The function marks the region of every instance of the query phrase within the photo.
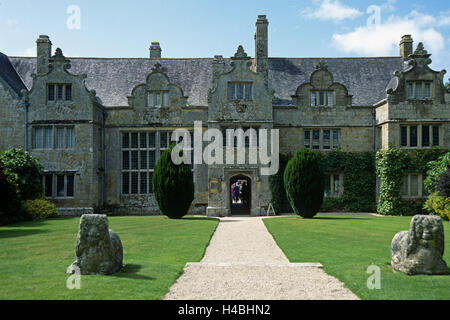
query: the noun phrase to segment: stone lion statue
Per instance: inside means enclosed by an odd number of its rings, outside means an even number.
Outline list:
[[[76,251],[76,261],[68,268],[67,273],[94,274],[112,274],[117,272],[122,268],[123,254],[123,249],[121,241],[118,235],[113,231],[109,229],[108,219],[106,215],[86,214],[81,217],[79,227],[79,231],[77,236]]]
[[[435,216],[417,215],[413,217],[409,231],[401,231],[394,236],[391,246],[391,265],[394,271],[405,273],[409,275],[422,274],[447,274],[449,271],[445,262],[442,257],[444,252],[444,232],[441,217]]]

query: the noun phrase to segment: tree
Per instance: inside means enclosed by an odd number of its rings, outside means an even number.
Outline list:
[[[4,151],[0,153],[0,161],[2,161],[5,166],[5,174],[8,176],[9,180],[18,186],[22,200],[31,200],[41,198],[43,194],[42,175],[42,170],[43,168],[41,164],[27,152],[26,152],[21,149],[14,149],[16,148]]]
[[[302,148],[301,150],[297,151],[293,158],[287,164],[284,174],[284,181],[287,197],[295,213],[305,218],[313,218],[319,211],[322,205],[324,194],[324,175],[320,159],[320,155],[316,152],[306,148]]]
[[[175,145],[173,143],[170,148],[164,151],[158,161],[155,167],[152,183],[153,183],[153,190],[155,198],[162,213],[172,219],[180,219],[187,214],[188,211],[194,198],[194,191],[193,174],[190,166],[186,164],[175,165],[172,161],[171,154]]]
[[[5,173],[5,168],[4,164],[0,160],[0,221],[0,225],[3,225],[18,222],[23,220],[27,217],[26,213],[23,209],[21,203],[20,195],[18,187],[8,179],[8,177]]]

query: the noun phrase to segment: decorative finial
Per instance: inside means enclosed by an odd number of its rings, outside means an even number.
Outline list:
[[[242,45],[239,45],[237,51],[234,56],[234,57],[230,58],[233,60],[246,60],[250,59],[245,52]]]
[[[431,64],[432,60],[430,58],[431,54],[430,54],[424,49],[424,45],[421,41],[417,46],[417,47],[413,54],[409,55],[409,60],[410,58],[409,64],[421,65],[425,66]]]
[[[324,60],[320,60],[320,61],[316,67],[316,70],[321,70],[328,71],[328,67],[325,61]]]
[[[157,62],[152,69],[152,72],[157,72],[162,73],[164,72],[164,68],[162,66],[159,62]]]

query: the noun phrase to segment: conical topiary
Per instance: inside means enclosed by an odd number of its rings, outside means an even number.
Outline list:
[[[194,198],[194,191],[193,174],[190,166],[186,164],[176,165],[172,162],[171,156],[172,150],[175,145],[171,145],[169,149],[165,150],[157,162],[155,168],[152,182],[153,186],[153,191],[155,198],[162,213],[172,219],[180,219],[187,214],[188,211]]]
[[[305,218],[313,218],[319,211],[322,205],[324,194],[324,174],[320,162],[320,154],[305,147],[297,152],[287,165],[284,174],[284,183],[287,197],[295,213]]]

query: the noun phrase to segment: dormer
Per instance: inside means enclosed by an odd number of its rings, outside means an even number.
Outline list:
[[[445,103],[445,96],[446,90],[444,85],[443,78],[446,72],[445,69],[439,72],[432,70],[429,66],[431,63],[430,55],[424,48],[423,44],[419,43],[414,53],[409,55],[402,71],[395,71],[394,76],[389,85],[386,92],[391,103],[407,102],[412,103],[430,104],[434,102],[439,103]]]
[[[352,96],[349,95],[347,88],[343,85],[334,81],[332,73],[328,70],[328,66],[324,61],[320,61],[316,67],[316,70],[310,75],[310,81],[302,84],[298,87],[294,96],[292,96],[294,104],[300,107],[309,107],[314,109],[327,108],[331,108],[337,106],[346,106],[352,104]]]

